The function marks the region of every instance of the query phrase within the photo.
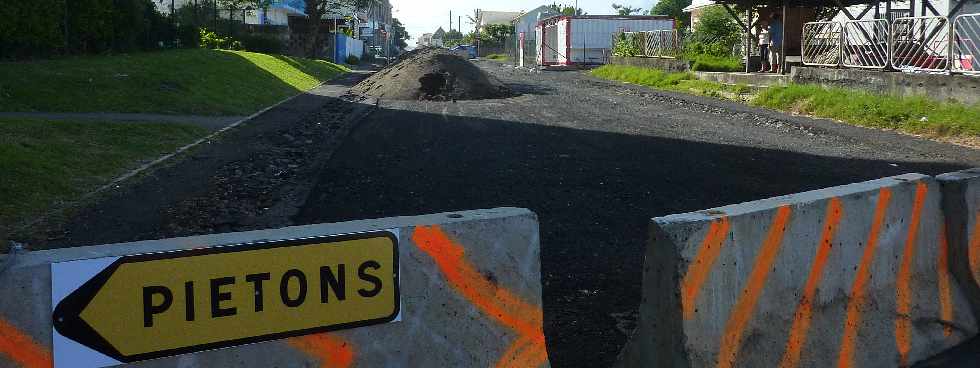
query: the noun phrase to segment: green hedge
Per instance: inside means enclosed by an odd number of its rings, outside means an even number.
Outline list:
[[[92,53],[110,51],[124,52],[157,48],[161,41],[173,39],[174,31],[169,22],[156,9],[152,0],[28,0],[6,2],[0,9],[0,58],[6,59],[40,57],[45,57],[62,54]]]

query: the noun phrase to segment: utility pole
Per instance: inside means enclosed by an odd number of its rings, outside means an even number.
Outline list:
[[[452,30],[452,12],[450,9],[449,14],[449,30],[447,31],[451,32]]]

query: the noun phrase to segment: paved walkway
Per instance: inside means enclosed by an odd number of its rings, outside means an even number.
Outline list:
[[[150,122],[173,123],[184,123],[199,126],[211,130],[218,130],[244,118],[244,116],[212,116],[190,115],[179,115],[144,113],[116,113],[104,112],[82,113],[42,112],[0,112],[0,118],[25,118],[59,120],[87,121],[96,122]]]

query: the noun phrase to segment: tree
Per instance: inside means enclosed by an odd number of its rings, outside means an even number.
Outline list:
[[[633,8],[628,5],[622,4],[612,3],[612,8],[619,14],[617,15],[628,16],[637,13],[637,14],[642,13],[643,9],[638,7],[637,8]]]
[[[362,7],[366,5],[369,0],[304,0],[304,9],[308,19],[306,30],[307,35],[304,47],[305,54],[309,57],[313,58],[318,57],[318,46],[321,42],[319,28],[323,17],[329,9],[345,7]]]
[[[695,28],[693,33],[695,41],[688,45],[692,52],[717,56],[726,56],[731,55],[734,46],[740,42],[740,27],[721,6],[710,6],[703,11]]]
[[[492,24],[484,27],[480,35],[480,42],[495,45],[503,45],[510,35],[514,34],[514,26],[511,24]]]
[[[560,13],[567,16],[580,15],[587,15],[581,8],[576,8],[572,6],[568,5],[561,5],[556,3],[552,3],[554,4],[548,5],[549,9],[555,12]]]
[[[397,49],[404,50],[408,45],[406,41],[410,39],[411,37],[407,32],[404,26],[397,18],[392,18],[392,26],[391,37],[393,38],[393,42]]]
[[[651,8],[650,13],[652,15],[664,15],[669,16],[678,22],[677,28],[682,28],[683,25],[690,23],[690,14],[683,11],[683,9],[691,4],[693,0],[659,0],[656,5]]]

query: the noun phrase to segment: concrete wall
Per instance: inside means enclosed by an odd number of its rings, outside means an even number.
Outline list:
[[[886,72],[858,69],[842,69],[807,67],[794,67],[791,72],[793,83],[803,83],[816,84],[828,87],[841,87],[862,89],[877,93],[905,96],[921,95],[940,100],[953,100],[970,104],[980,103],[980,76],[951,75],[915,74],[896,72]]]
[[[548,366],[542,327],[538,221],[534,214],[525,209],[498,208],[494,209],[291,227],[278,229],[32,252],[0,258],[0,265],[5,265],[0,280],[0,367],[46,367],[51,365],[51,262],[205,247],[249,241],[285,239],[396,228],[399,235],[401,307],[402,321],[159,359],[133,365],[144,367],[376,367],[389,366],[422,367]]]
[[[611,56],[608,63],[615,65],[626,65],[631,66],[653,68],[673,72],[678,72],[689,71],[690,67],[689,63],[685,60],[665,58],[628,57]]]
[[[960,286],[971,298],[974,315],[980,316],[980,220],[980,168],[936,176],[941,185],[943,196],[943,203],[946,225],[945,233],[951,261],[950,267]]]
[[[642,300],[638,326],[621,357],[620,366],[720,367],[902,367],[928,357],[973,336],[978,328],[966,296],[949,271],[950,257],[941,239],[943,224],[940,188],[936,179],[918,174],[905,175],[683,214],[654,218],[645,259]]]

